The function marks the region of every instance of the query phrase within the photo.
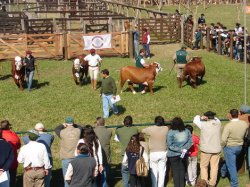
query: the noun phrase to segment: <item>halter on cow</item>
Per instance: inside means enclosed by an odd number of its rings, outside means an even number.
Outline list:
[[[201,57],[193,57],[191,61],[188,63],[186,65],[184,69],[183,76],[181,80],[181,84],[183,80],[187,78],[190,78],[190,81],[193,88],[196,88],[197,86],[197,80],[199,76],[200,78],[200,82],[202,82],[203,77],[205,74],[205,66],[201,59]]]
[[[87,82],[88,70],[88,62],[84,61],[84,57],[82,55],[80,56],[74,60],[73,64],[72,69],[73,78],[77,86],[78,84],[82,85],[83,79],[84,76],[85,82]]]
[[[12,67],[11,71],[13,79],[15,83],[20,89],[21,90],[25,89],[23,87],[23,86],[25,74],[25,68],[21,58],[22,57],[16,56],[14,61],[12,61]]]
[[[149,64],[149,67],[145,68],[138,68],[133,66],[129,66],[123,67],[120,71],[120,89],[122,94],[122,89],[126,81],[130,82],[129,83],[129,87],[133,93],[134,94],[136,93],[131,83],[138,84],[142,84],[147,85],[152,95],[153,93],[153,86],[155,79],[155,78],[159,71],[162,71],[162,69],[159,63],[155,62]]]

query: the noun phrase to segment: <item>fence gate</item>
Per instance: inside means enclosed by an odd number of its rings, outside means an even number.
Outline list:
[[[142,36],[142,30],[143,28],[147,28],[150,33],[150,39],[152,43],[170,43],[179,42],[181,39],[181,32],[180,17],[176,16],[167,16],[169,17],[159,18],[152,18],[142,19],[138,19],[138,28]]]
[[[97,53],[106,56],[127,56],[129,53],[129,33],[127,32],[114,32],[109,34],[111,34],[111,48],[103,49],[97,49]],[[63,37],[68,39],[64,39],[64,47],[65,59],[70,59],[82,54],[88,54],[89,52],[88,50],[84,50],[84,43],[83,36],[87,36],[102,35],[100,34],[93,34],[73,33],[68,33]]]

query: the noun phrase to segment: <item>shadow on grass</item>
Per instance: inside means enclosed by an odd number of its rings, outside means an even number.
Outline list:
[[[2,76],[1,75],[0,80],[6,80],[10,78],[11,77],[13,76],[10,74],[6,75]]]
[[[154,93],[159,91],[163,88],[167,88],[164,86],[155,86],[154,85],[153,90]],[[133,87],[136,92],[139,93],[143,90],[139,89],[139,86],[134,86],[136,87]],[[125,92],[131,92],[132,95],[132,92],[130,88],[128,86],[127,88],[122,91]],[[147,93],[150,93],[149,89],[147,87]]]
[[[34,88],[39,89],[45,86],[49,86],[50,83],[48,81],[42,82],[37,81],[39,80],[33,80],[33,82]]]

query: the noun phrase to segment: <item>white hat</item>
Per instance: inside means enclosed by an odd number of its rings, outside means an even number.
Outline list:
[[[41,123],[37,123],[34,128],[36,130],[43,130],[44,129],[44,125]]]
[[[21,57],[17,56],[16,55],[15,60],[16,62],[20,62],[21,61]]]
[[[76,58],[74,61],[74,64],[80,64],[80,59]]]

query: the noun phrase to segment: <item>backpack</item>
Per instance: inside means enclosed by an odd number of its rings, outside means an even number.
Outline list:
[[[143,147],[142,150],[142,151],[139,158],[136,162],[136,172],[137,176],[143,177],[147,177],[148,175],[148,169],[145,161],[142,155],[143,155],[144,149]]]

